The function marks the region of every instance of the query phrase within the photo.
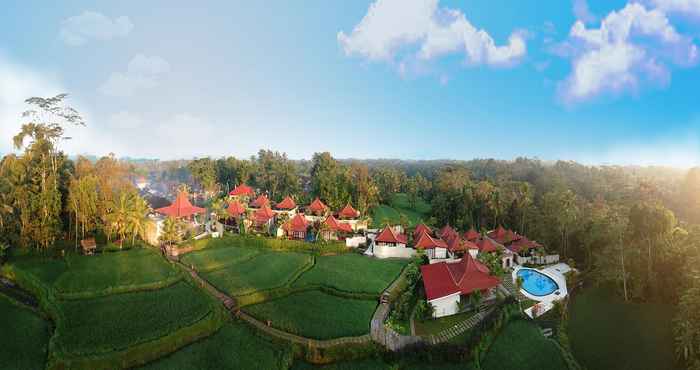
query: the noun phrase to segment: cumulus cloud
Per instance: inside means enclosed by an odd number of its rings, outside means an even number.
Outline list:
[[[690,66],[698,62],[698,49],[689,37],[681,35],[670,22],[665,13],[657,9],[648,9],[639,3],[630,3],[620,10],[611,12],[602,20],[599,28],[589,28],[579,19],[570,30],[569,39],[562,44],[567,52],[559,55],[572,59],[572,71],[568,78],[560,84],[560,91],[564,100],[568,102],[574,102],[586,100],[606,92],[620,93],[626,91],[634,91],[643,83],[667,84],[670,80],[671,74],[668,65]]]
[[[84,44],[91,40],[104,41],[119,37],[123,37],[129,34],[133,28],[133,25],[128,17],[122,16],[112,19],[100,13],[92,11],[84,11],[82,14],[70,17],[62,21],[59,36],[67,44],[73,46],[79,46]]]
[[[112,73],[108,79],[97,90],[106,96],[126,97],[134,95],[137,91],[156,87],[159,83],[161,78],[170,71],[170,64],[162,58],[157,56],[150,57],[138,54],[129,62],[126,73],[118,72]]]
[[[467,64],[483,64],[495,66],[509,65],[518,62],[526,53],[526,34],[522,31],[512,32],[506,45],[497,45],[493,38],[484,30],[474,27],[461,11],[444,7],[439,7],[438,0],[378,0],[369,6],[367,13],[349,35],[342,31],[337,34],[337,39],[347,56],[356,55],[374,61],[392,61],[400,51],[408,49],[410,56],[422,60],[429,60],[453,53],[464,53]]]
[[[596,22],[597,18],[589,9],[588,4],[586,0],[573,0],[573,12],[577,20],[579,20],[585,23],[591,23]]]
[[[700,0],[651,0],[650,3],[658,9],[668,13],[675,13],[698,17],[700,17]]]

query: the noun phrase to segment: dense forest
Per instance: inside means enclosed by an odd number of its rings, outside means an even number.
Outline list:
[[[405,193],[413,205],[421,198],[432,206],[432,215],[423,221],[433,226],[451,225],[459,229],[487,230],[503,225],[542,243],[550,253],[557,253],[584,272],[594,282],[614,285],[625,300],[643,302],[672,301],[678,308],[675,328],[677,355],[690,366],[700,367],[700,183],[700,169],[682,170],[651,167],[589,166],[567,161],[545,162],[537,159],[448,161],[444,160],[424,161],[334,159],[330,153],[316,153],[311,160],[293,160],[276,151],[262,150],[250,158],[228,157],[173,161],[142,160],[132,161],[119,160],[113,155],[97,159],[78,158],[70,159],[60,150],[65,125],[85,125],[79,113],[65,105],[65,94],[48,99],[32,98],[26,101],[33,108],[24,114],[27,122],[12,140],[19,154],[5,155],[0,163],[0,254],[10,247],[48,249],[59,240],[74,241],[99,231],[109,238],[133,241],[145,232],[149,207],[132,184],[134,176],[145,176],[154,182],[188,183],[207,197],[220,197],[237,184],[245,183],[266,192],[274,202],[291,194],[301,205],[318,196],[335,210],[350,202],[365,215],[371,215],[372,207],[388,202],[395,193]]]

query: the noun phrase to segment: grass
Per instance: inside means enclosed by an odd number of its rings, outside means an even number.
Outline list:
[[[49,333],[48,323],[35,313],[19,304],[0,294],[0,363],[2,368],[13,369],[39,369],[44,368],[47,356]]]
[[[516,320],[509,323],[501,332],[482,361],[482,369],[487,370],[567,370],[567,366],[555,344],[542,335],[538,326],[528,321],[522,320]]]
[[[605,287],[590,287],[578,293],[570,305],[569,336],[573,353],[582,366],[591,369],[619,369],[623,370],[652,369],[664,370],[681,368],[676,365],[673,349],[672,319],[675,313],[672,305],[644,303],[626,303],[616,295],[612,289]]]
[[[291,348],[273,343],[259,336],[251,329],[239,322],[228,322],[216,334],[188,346],[168,356],[158,360],[144,367],[146,370],[214,369],[286,369],[292,357]]]
[[[415,325],[416,335],[422,336],[435,335],[460,323],[468,319],[476,314],[476,311],[471,311],[453,315],[447,316],[435,319],[431,319],[423,321],[419,320],[415,320]]]
[[[357,336],[369,333],[370,321],[376,307],[376,302],[371,301],[342,298],[316,291],[308,291],[245,307],[245,311],[258,319],[263,321],[270,320],[272,326],[285,331],[306,337],[318,339],[327,339],[350,336]]]
[[[354,361],[342,362],[321,366],[314,365],[301,361],[296,362],[291,368],[290,370],[311,370],[315,369],[332,370],[392,370],[397,368],[377,359],[363,359]]]
[[[373,207],[371,211],[372,217],[372,227],[378,228],[382,226],[385,222],[389,222],[393,224],[399,224],[401,220],[401,214],[405,215],[410,228],[421,222],[427,220],[431,211],[430,205],[422,199],[417,200],[415,208],[410,205],[407,194],[402,193],[398,193],[393,196],[388,205],[380,205]]]
[[[158,338],[176,330],[194,324],[212,311],[211,300],[201,291],[184,282],[180,282],[172,286],[164,289],[114,295],[91,299],[61,301],[58,306],[63,318],[57,324],[57,342],[66,352],[74,354],[89,354],[100,353],[123,349],[129,346]]]
[[[346,292],[379,294],[391,284],[398,276],[408,261],[404,260],[382,260],[369,258],[358,254],[345,254],[343,255],[317,257],[314,267],[305,273],[295,282],[294,286],[307,286],[322,285]]]
[[[34,276],[47,286],[53,286],[63,273],[67,271],[68,266],[64,259],[41,257],[28,257],[22,256],[13,263],[16,267]]]
[[[189,253],[182,257],[182,261],[185,265],[194,266],[197,271],[203,272],[216,270],[254,257],[261,253],[260,249],[231,247],[227,248],[217,247],[210,249],[206,249]]]
[[[258,291],[280,287],[291,281],[301,270],[312,263],[313,258],[310,254],[298,253],[273,252],[269,253],[262,253],[253,258],[230,264],[226,267],[204,274],[204,278],[219,289],[233,296],[249,294]]]
[[[136,288],[169,280],[178,279],[180,276],[177,270],[162,258],[155,250],[143,248],[137,248],[126,251],[108,253],[92,256],[87,256],[71,254],[66,259],[69,268],[56,280],[54,286],[58,292],[70,294],[75,293],[97,292],[122,287],[131,287]]]

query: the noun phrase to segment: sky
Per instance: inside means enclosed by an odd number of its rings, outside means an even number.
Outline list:
[[[67,129],[72,139],[60,145],[69,154],[115,155],[137,158],[184,159],[206,156],[249,156],[264,148],[285,152],[293,159],[310,158],[314,152],[329,151],[337,158],[453,159],[534,157],[546,160],[574,160],[589,164],[623,164],[687,166],[700,165],[700,0],[566,1],[515,2],[510,0],[466,1],[411,0],[339,1],[131,1],[109,2],[63,1],[60,5],[36,1],[7,1],[0,16],[0,153],[12,152],[11,139],[23,122],[20,115],[27,97],[69,93],[68,103],[85,115],[87,126]]]

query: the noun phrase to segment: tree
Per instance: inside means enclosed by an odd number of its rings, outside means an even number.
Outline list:
[[[135,242],[136,236],[140,236],[142,239],[145,237],[147,224],[149,221],[147,216],[150,211],[150,208],[146,201],[133,191],[130,195],[129,209],[127,213],[127,217],[126,224],[128,232],[131,234],[132,246]]]
[[[181,240],[180,229],[177,220],[169,216],[164,222],[162,232],[160,237],[160,241],[169,246],[173,246],[171,245],[177,243]]]
[[[98,210],[99,197],[98,196],[98,178],[94,175],[89,174],[80,178],[74,177],[71,181],[69,187],[68,204],[70,212],[74,215],[75,239],[75,247],[78,248],[78,237],[85,238],[86,233],[91,233],[97,228],[99,219]]]
[[[199,183],[207,196],[211,196],[217,192],[219,187],[217,180],[216,166],[214,161],[209,158],[202,158],[200,159],[196,159],[188,163],[187,167],[190,171],[195,181]]]
[[[655,250],[654,246],[658,244],[671,233],[676,222],[673,213],[658,203],[653,204],[646,202],[636,204],[630,209],[629,218],[629,223],[632,235],[639,240],[644,240],[647,248],[647,254],[646,258],[647,266],[647,286],[652,289],[656,289],[656,282],[653,276],[653,268],[655,256]]]
[[[31,107],[21,115],[29,121],[21,126],[21,131],[12,139],[16,149],[25,149],[23,155],[15,160],[13,170],[22,172],[13,177],[17,182],[11,184],[15,199],[14,209],[20,208],[19,235],[23,245],[34,245],[46,249],[57,239],[62,231],[61,213],[63,209],[62,200],[62,192],[66,158],[58,149],[58,143],[69,138],[64,136],[64,125],[86,126],[83,119],[75,109],[65,104],[66,94],[60,94],[50,98],[33,97],[24,101]]]

